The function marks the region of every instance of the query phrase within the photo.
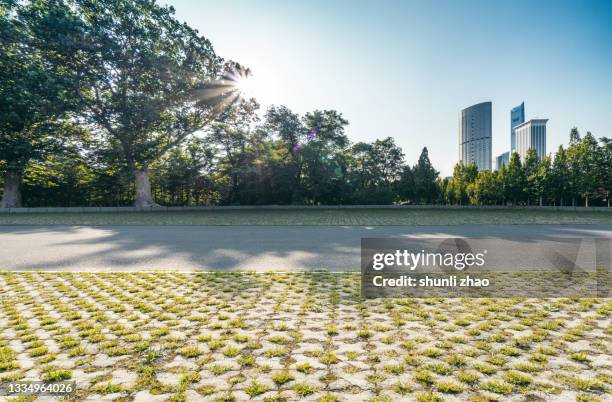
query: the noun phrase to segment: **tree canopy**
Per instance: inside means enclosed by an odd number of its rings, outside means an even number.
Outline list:
[[[442,179],[430,159],[429,148],[423,147],[417,161],[408,161],[393,137],[383,135],[369,142],[351,142],[348,133],[349,122],[339,110],[316,109],[301,115],[280,104],[261,110],[256,99],[245,99],[238,90],[237,81],[249,76],[251,70],[234,61],[226,61],[216,54],[210,41],[188,25],[177,20],[172,7],[162,6],[152,0],[0,0],[0,181],[3,185],[1,206],[109,206],[298,204],[302,205],[345,204],[576,205],[609,205],[612,182],[612,140],[571,128],[567,146],[541,158],[531,149],[523,160],[516,153],[496,171],[479,171],[475,165],[456,164],[452,176]]]

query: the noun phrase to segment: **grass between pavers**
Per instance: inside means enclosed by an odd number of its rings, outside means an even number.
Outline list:
[[[284,209],[256,209],[230,210],[221,208],[217,210],[183,211],[72,213],[0,213],[0,225],[43,224],[102,225],[106,224],[121,225],[132,225],[136,224],[153,225],[181,224],[190,225],[451,225],[474,224],[612,224],[612,211],[557,210],[515,209],[449,209],[407,208],[381,209],[364,207],[345,209],[306,208]]]
[[[76,379],[78,390],[75,399],[118,398],[122,400],[149,401],[154,396],[173,401],[206,398],[211,401],[244,400],[392,401],[397,400],[437,401],[450,400],[564,400],[591,401],[610,400],[612,382],[610,347],[612,302],[608,299],[457,299],[446,298],[362,300],[360,294],[358,273],[54,273],[0,273],[0,381]]]

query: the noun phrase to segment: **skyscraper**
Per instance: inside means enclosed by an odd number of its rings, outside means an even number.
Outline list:
[[[459,121],[459,160],[465,164],[473,163],[481,170],[491,170],[492,160],[492,102],[483,102],[464,109],[460,112]]]
[[[515,128],[516,126],[525,122],[525,116],[524,101],[521,104],[511,109],[511,153],[516,152],[516,143]]]
[[[514,127],[516,138],[516,151],[524,162],[528,150],[532,148],[535,149],[539,159],[545,156],[546,152],[546,124],[549,119],[532,119],[524,123]]]
[[[508,166],[509,164],[510,154],[509,152],[505,152],[496,157],[496,169],[498,170],[500,169],[502,165]]]

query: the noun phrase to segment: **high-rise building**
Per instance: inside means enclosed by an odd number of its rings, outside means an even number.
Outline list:
[[[546,124],[549,119],[532,119],[515,127],[514,127],[516,138],[516,151],[524,162],[528,150],[532,148],[535,150],[540,159],[546,155]]]
[[[509,164],[510,154],[509,152],[505,152],[496,157],[496,169],[498,170],[500,169],[502,165],[508,166]]]
[[[525,122],[525,116],[524,101],[521,104],[511,109],[511,152],[516,152],[516,141],[515,130],[514,130],[516,126]]]
[[[483,102],[464,109],[460,112],[459,121],[459,160],[465,164],[473,163],[477,166],[479,170],[491,170],[492,160],[492,102]]]

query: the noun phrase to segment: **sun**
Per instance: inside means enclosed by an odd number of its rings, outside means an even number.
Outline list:
[[[246,100],[255,99],[259,104],[266,105],[272,104],[276,98],[277,94],[277,87],[275,78],[275,72],[267,69],[257,72],[236,63],[228,72],[225,78],[225,84],[231,88],[231,92],[234,99],[241,99]]]
[[[240,75],[236,80],[236,86],[242,97],[247,99],[254,98],[263,95],[263,91],[259,84],[259,81],[256,76],[252,74],[246,75]]]

